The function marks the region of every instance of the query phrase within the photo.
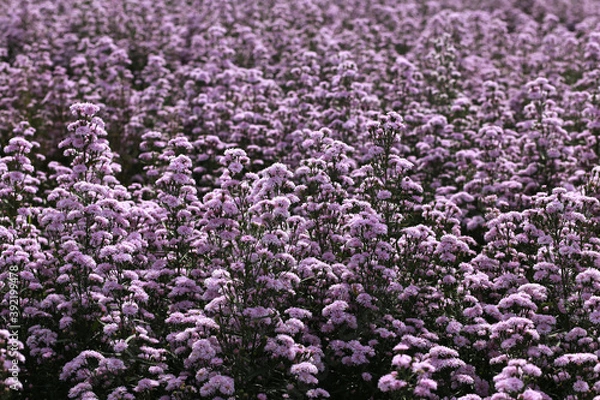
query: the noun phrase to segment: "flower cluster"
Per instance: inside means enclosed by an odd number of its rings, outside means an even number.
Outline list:
[[[240,399],[390,399],[528,400],[600,399],[600,63],[600,14],[597,2],[457,0],[245,1],[8,1],[0,23],[0,316],[0,398],[12,399]]]

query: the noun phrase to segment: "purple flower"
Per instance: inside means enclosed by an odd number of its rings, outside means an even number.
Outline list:
[[[136,392],[142,392],[147,391],[159,386],[160,382],[156,380],[147,378],[142,378],[144,379],[139,380],[137,384],[133,390]]]
[[[127,302],[123,304],[122,309],[124,315],[134,315],[138,313],[139,308],[137,304],[133,302]]]
[[[307,397],[312,399],[313,398],[328,398],[331,396],[330,395],[327,391],[323,389],[318,388],[316,389],[311,389],[306,392]]]
[[[211,360],[216,355],[216,351],[213,347],[209,340],[205,339],[201,339],[197,341],[192,345],[192,352],[190,355],[189,360],[194,361],[198,359],[205,360]]]
[[[95,115],[101,108],[91,103],[74,103],[70,108],[73,115],[77,116],[81,115],[82,116],[91,117]]]
[[[573,384],[573,390],[578,393],[585,393],[589,391],[590,389],[588,383],[579,379]]]
[[[128,348],[128,344],[123,340],[117,340],[113,346],[113,350],[118,353],[122,352]]]
[[[515,377],[504,377],[497,380],[495,378],[495,386],[497,390],[509,393],[514,392],[520,391],[525,384],[519,379]]]
[[[309,384],[314,384],[318,383],[317,377],[313,377],[318,373],[317,367],[313,364],[309,362],[303,362],[301,363],[292,365],[290,369],[291,374],[295,376],[298,381]]]
[[[392,373],[392,374],[385,375],[379,379],[378,384],[378,388],[383,392],[387,392],[399,390],[407,386],[408,384],[406,381],[400,380]]]

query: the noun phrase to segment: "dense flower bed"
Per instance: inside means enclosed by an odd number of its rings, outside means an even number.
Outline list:
[[[3,0],[0,16],[0,347],[0,397],[10,399],[389,399],[600,400],[600,133],[600,5],[598,1],[496,0],[287,0],[283,1],[185,0]]]

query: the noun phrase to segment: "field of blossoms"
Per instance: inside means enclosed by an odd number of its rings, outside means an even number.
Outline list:
[[[56,400],[251,400],[309,399],[600,400],[600,0],[537,0],[0,0],[0,366],[0,399]]]

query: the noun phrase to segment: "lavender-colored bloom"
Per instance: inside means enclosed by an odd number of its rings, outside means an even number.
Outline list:
[[[73,104],[70,108],[71,112],[76,116],[80,115],[88,117],[91,117],[95,115],[101,109],[98,106],[91,103],[75,103],[77,104]]]
[[[581,380],[577,380],[573,385],[573,390],[578,393],[584,393],[589,391],[591,389],[590,388],[587,382]]]
[[[133,390],[136,392],[142,392],[150,390],[153,388],[157,387],[161,384],[156,380],[147,378],[142,378],[144,379],[139,380],[137,384]]]
[[[316,389],[309,389],[306,393],[307,397],[312,399],[313,398],[330,398],[330,395],[326,390],[318,388]]]
[[[133,302],[127,302],[123,304],[122,309],[124,315],[134,315],[138,313],[139,308],[137,304]]]
[[[542,375],[552,380],[552,397],[570,399],[597,393],[600,290],[600,200],[600,138],[598,8],[591,2],[500,2],[496,11],[481,2],[371,2],[360,0],[345,8],[335,2],[282,0],[272,7],[263,2],[178,2],[177,8],[161,0],[102,6],[95,3],[27,2],[1,16],[0,51],[0,282],[3,320],[20,326],[18,341],[0,329],[0,363],[8,369],[16,356],[25,385],[7,379],[25,397],[34,398],[36,388],[52,386],[58,397],[118,399],[188,397],[336,397],[340,387],[378,398],[377,390],[408,398],[549,399],[536,385]]]
[[[524,384],[519,378],[513,377],[505,377],[507,378],[498,379],[495,383],[496,389],[507,393],[520,391]]]
[[[319,372],[317,368],[314,364],[307,362],[303,362],[301,363],[292,365],[290,372],[295,376],[298,381],[306,383],[316,383],[319,381],[313,376]]]
[[[378,385],[379,390],[383,392],[387,392],[399,390],[407,386],[407,382],[397,379],[393,374],[389,374],[380,378]]]

